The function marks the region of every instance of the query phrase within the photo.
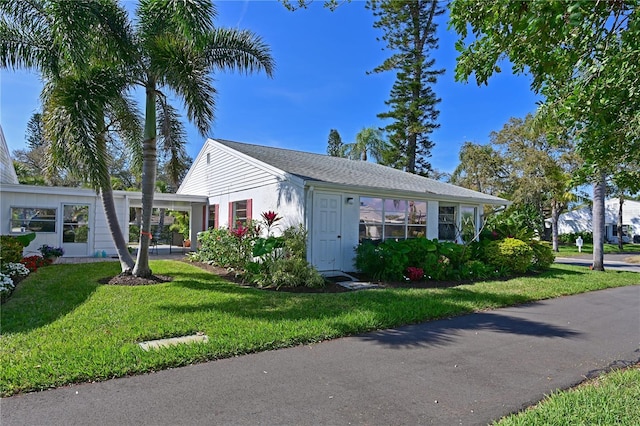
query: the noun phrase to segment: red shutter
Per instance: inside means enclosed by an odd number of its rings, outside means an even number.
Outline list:
[[[250,222],[252,219],[252,199],[248,199],[247,202],[247,224],[250,224]]]
[[[228,229],[233,229],[235,224],[234,225],[233,218],[233,202],[229,202],[228,209]]]
[[[214,229],[218,229],[219,227],[219,204],[215,204],[214,207]]]

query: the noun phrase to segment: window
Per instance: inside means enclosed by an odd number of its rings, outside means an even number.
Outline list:
[[[477,237],[476,222],[476,218],[477,208],[475,207],[465,206],[460,208],[461,214],[461,228],[462,238],[464,242],[469,242],[473,240]]]
[[[209,208],[208,225],[208,229],[217,229],[218,227],[219,215],[219,206],[220,205],[216,204],[214,205],[210,205]]]
[[[359,231],[360,241],[364,239],[381,239],[396,238],[400,239],[422,237],[426,236],[426,212],[427,202],[423,201],[361,197],[360,200],[360,227]]]
[[[426,237],[426,217],[427,205],[426,201],[408,201],[408,225],[407,238]]]
[[[87,243],[88,239],[89,223],[89,205],[63,205],[63,243]]]
[[[56,218],[57,210],[54,208],[37,208],[11,207],[11,233],[18,233],[31,231],[41,233],[56,233]]]
[[[252,216],[252,199],[246,200],[241,200],[230,203],[229,208],[229,228],[235,228],[239,224],[245,226],[251,222]]]
[[[456,240],[455,211],[455,206],[439,206],[438,225],[438,239],[452,241]]]

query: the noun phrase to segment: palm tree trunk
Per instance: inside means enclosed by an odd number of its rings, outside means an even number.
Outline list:
[[[619,201],[619,209],[617,223],[617,228],[618,246],[619,250],[623,251],[623,240],[622,242],[623,234],[623,210],[624,196],[620,194]]]
[[[133,259],[128,250],[127,244],[120,228],[114,201],[113,198],[113,193],[110,186],[101,188],[100,193],[102,203],[105,214],[107,225],[111,233],[112,237],[118,256],[121,266],[122,274],[130,274],[135,264]]]
[[[142,206],[140,240],[139,249],[135,266],[133,270],[133,275],[140,277],[148,277],[153,274],[149,266],[149,251],[150,241],[152,237],[151,230],[151,219],[153,207],[157,163],[156,146],[156,87],[155,80],[150,78],[146,87],[146,103],[144,133],[143,150],[142,181]]]
[[[558,235],[558,222],[561,209],[559,207],[557,201],[552,201],[551,221],[552,223],[552,250],[555,252],[559,252]]]
[[[116,249],[121,266],[121,270],[123,274],[130,274],[134,266],[134,262],[128,250],[127,243],[125,240],[120,227],[112,191],[109,173],[106,164],[98,164],[97,167],[103,167],[103,172],[100,185],[100,194],[106,221]],[[105,135],[105,129],[96,135],[96,149],[98,154],[98,158],[104,159],[108,158]],[[103,118],[101,128],[105,128]]]
[[[605,199],[606,185],[604,173],[602,174],[599,181],[594,184],[593,208],[592,212],[593,220],[593,262],[592,269],[598,271],[604,271],[604,255],[603,250],[605,226]]]

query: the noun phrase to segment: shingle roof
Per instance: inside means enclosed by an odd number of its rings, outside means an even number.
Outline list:
[[[500,198],[399,170],[369,162],[352,160],[325,155],[272,147],[242,143],[219,139],[214,140],[219,143],[290,174],[295,175],[305,180],[340,185],[346,185],[376,189],[431,194],[435,196],[460,199],[471,199],[488,204],[507,204],[508,202]]]

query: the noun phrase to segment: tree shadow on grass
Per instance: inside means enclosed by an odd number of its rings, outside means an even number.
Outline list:
[[[104,277],[117,274],[120,265],[112,262],[103,263],[69,264],[53,265],[38,269],[19,284],[12,296],[2,307],[0,314],[2,329],[1,334],[28,332],[54,322],[58,319],[68,314],[84,303],[101,285],[97,281]]]
[[[327,328],[333,330],[339,335],[353,334],[373,330],[412,324],[471,313],[481,309],[516,305],[533,301],[529,297],[516,294],[503,294],[488,292],[475,292],[465,288],[453,288],[426,290],[372,290],[334,294],[295,294],[268,292],[229,285],[209,285],[205,283],[183,282],[173,285],[183,285],[196,289],[217,291],[222,297],[218,300],[203,301],[197,304],[186,302],[182,304],[161,304],[159,307],[173,314],[189,314],[202,311],[218,311],[235,317],[271,323],[298,321],[324,321]],[[539,326],[536,332],[551,334],[552,330]],[[437,341],[435,333],[429,339],[432,344]],[[349,318],[353,315],[362,315],[362,320]],[[486,328],[490,326],[489,316],[485,316]],[[505,330],[512,328],[509,324],[502,324]],[[443,333],[439,341],[445,342]],[[498,328],[497,322],[493,327]]]

